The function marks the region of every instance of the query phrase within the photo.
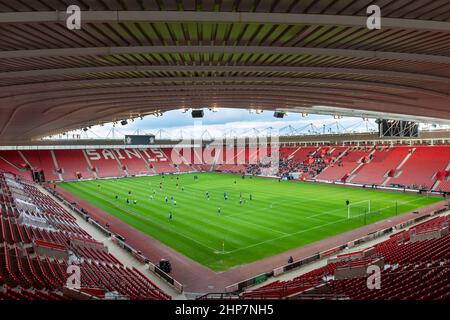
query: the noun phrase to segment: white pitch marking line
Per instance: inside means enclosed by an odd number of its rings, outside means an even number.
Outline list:
[[[232,253],[240,251],[260,245],[266,243],[280,239],[307,232],[312,230],[319,229],[325,226],[329,225],[336,224],[343,221],[348,220],[348,218],[344,218],[339,220],[324,224],[313,227],[308,229],[299,231],[291,234],[283,233],[283,236],[278,237],[263,241],[255,244],[240,248],[230,251],[223,252],[220,250],[215,249],[179,232],[177,233],[186,238],[193,241],[206,248],[213,250],[213,252],[221,252],[224,254]],[[305,218],[311,218],[327,214],[341,210],[343,210],[340,208],[323,212],[323,213],[310,216],[305,216]],[[401,205],[417,201],[422,199],[416,199],[404,202],[399,202]],[[103,197],[101,198],[117,207],[119,207],[118,205]],[[146,220],[154,222],[154,221],[147,218],[139,214],[137,214],[139,216]],[[388,206],[380,208],[380,211],[384,209],[393,207],[396,205],[391,205],[393,206]],[[132,212],[128,209],[122,209],[132,214],[136,214],[135,212]],[[276,232],[282,233],[280,230]],[[160,225],[159,222],[155,224]],[[275,230],[269,229],[272,231],[277,231]],[[231,215],[227,217],[232,217]],[[317,218],[313,220],[318,220]],[[355,216],[357,217],[361,215]],[[166,229],[168,228],[162,227]]]
[[[163,229],[168,230],[168,228],[157,222],[139,214],[127,208],[123,208],[123,207],[103,197],[99,196],[99,197],[108,202],[112,205],[133,215],[136,215],[140,217],[145,220],[150,221],[154,223]],[[211,250],[213,250],[213,252],[220,251],[217,249],[209,246],[203,243],[177,231],[176,233],[190,240],[195,242],[200,245]]]
[[[319,229],[325,226],[339,223],[350,219],[346,218],[339,220],[324,224],[304,230],[278,237],[267,240],[251,245],[233,250],[228,252],[228,253],[232,253],[240,251],[247,249],[266,243],[277,240],[295,235],[304,233],[312,230]],[[402,202],[402,204],[410,203],[416,201],[420,200],[419,199],[415,199],[415,200],[408,201],[406,202]],[[388,208],[394,206],[387,206],[389,207],[384,207],[380,209],[380,210]]]

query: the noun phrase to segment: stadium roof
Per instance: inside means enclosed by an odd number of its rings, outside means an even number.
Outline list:
[[[450,121],[450,2],[446,0],[251,0],[226,1],[222,0],[73,0],[0,0],[0,142],[22,141],[96,124],[177,108],[222,107],[292,110],[303,112],[377,117],[382,116],[407,115],[406,119],[427,120],[432,118]],[[381,30],[370,30],[366,27],[367,5],[380,4],[383,19]],[[69,30],[66,26],[68,4],[78,4],[83,11],[81,30]]]

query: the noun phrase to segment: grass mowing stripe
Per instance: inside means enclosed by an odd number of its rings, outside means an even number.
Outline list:
[[[189,232],[194,234],[194,236],[188,236],[178,231],[177,234],[180,234],[184,235],[189,238],[194,239],[195,235],[196,235],[195,232],[199,233],[204,232],[202,229],[207,222],[207,219],[201,219],[203,220],[199,221],[203,223],[201,224],[196,223],[196,224],[192,223],[188,220],[183,220],[181,221],[187,225],[183,226],[185,227],[185,231],[189,231]],[[210,227],[214,227],[218,233],[222,231],[222,234],[226,232],[229,233],[229,230],[220,225],[217,225],[217,220],[215,225],[210,225]],[[163,223],[167,223],[167,216],[163,216],[166,218],[162,218],[162,216],[158,216],[157,219],[162,221]],[[107,202],[111,204],[114,204],[114,202],[110,202],[108,199],[103,197],[102,199]],[[249,237],[248,237],[247,241],[250,240],[254,240]],[[240,233],[235,235],[237,236],[242,236]],[[151,222],[156,222],[153,220],[148,222],[151,224]],[[176,218],[174,221],[178,221],[180,220]],[[89,189],[93,187],[91,186],[86,188]],[[94,190],[92,190],[92,193],[94,193]],[[166,209],[164,208],[164,210],[168,210]],[[196,240],[194,241],[198,241],[200,240]]]
[[[205,173],[162,176],[156,176],[62,183],[62,187],[105,211],[195,260],[216,271],[222,271],[234,266],[264,258],[302,245],[363,226],[365,222],[370,223],[395,215],[397,206],[399,213],[410,211],[422,206],[442,200],[440,198],[367,189],[350,188],[343,186],[316,184],[258,178],[244,178],[227,174]],[[352,202],[371,200],[373,210],[381,210],[379,214],[360,215],[347,220],[347,209],[344,202],[348,199]],[[137,199],[137,204],[126,205],[125,200],[129,190],[133,191],[130,200]],[[164,198],[173,195],[178,204],[174,207],[171,201],[166,205]],[[168,218],[169,209],[173,211],[175,219],[169,223]],[[239,205],[239,197],[241,192],[247,203]],[[355,216],[364,211],[364,207],[355,209]],[[229,199],[224,201],[223,192],[228,192]],[[206,200],[205,191],[210,193],[210,200]],[[217,207],[221,207],[221,215],[217,214]],[[113,199],[116,194],[120,198],[117,202]],[[253,197],[252,201],[248,200],[250,192]],[[163,190],[158,189],[162,180]],[[155,189],[154,199],[149,198],[153,193]],[[194,175],[198,176],[199,180],[194,180]],[[221,252],[225,243],[225,253]],[[180,188],[175,188],[178,181]]]
[[[252,228],[261,229],[265,229],[272,233],[274,232],[277,233],[282,234],[286,234],[285,232],[277,230],[273,228],[266,227],[263,225],[259,223],[248,221],[247,221],[240,219],[239,222],[236,222],[237,224],[242,223],[246,224],[251,225],[254,227]],[[210,221],[214,221],[210,219],[203,219],[203,221],[207,220]],[[226,216],[226,215],[223,217],[230,218],[230,216]],[[250,212],[254,210],[249,210],[246,212]],[[216,221],[217,223],[217,220]]]
[[[167,227],[162,224],[154,222],[156,221],[154,220],[150,220],[148,217],[138,213],[137,211],[132,210],[129,208],[119,204],[105,198],[101,196],[97,195],[96,197],[100,198],[101,199],[124,212],[127,212],[133,216],[138,217],[143,220],[145,220],[152,224],[156,223],[157,224],[159,228],[163,229],[167,232],[172,232],[174,231],[167,228]],[[177,235],[179,235],[190,240],[195,242],[200,245],[212,250],[212,251],[216,251],[218,249],[209,246],[188,236],[183,234],[177,231]]]

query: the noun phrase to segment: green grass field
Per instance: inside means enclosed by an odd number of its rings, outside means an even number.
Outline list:
[[[415,209],[442,200],[437,197],[349,187],[274,180],[273,179],[241,177],[227,174],[203,173],[197,175],[199,179],[194,181],[194,174],[173,175],[62,183],[60,186],[123,221],[215,271],[223,271],[235,266],[255,261],[267,257],[371,223],[388,217]],[[348,219],[348,212],[345,202],[347,198],[353,205],[351,212],[352,218]],[[125,203],[129,191],[132,191],[130,204]],[[239,200],[241,191],[244,201],[239,205]],[[370,200],[371,212],[367,214],[368,208],[368,200]],[[173,219],[169,221],[169,211],[173,212]],[[228,200],[224,200],[224,192],[228,192]],[[206,190],[210,195],[209,201],[205,194]],[[170,201],[166,204],[165,199],[166,195]],[[172,195],[177,205],[170,200]],[[132,200],[137,200],[137,204],[133,204]],[[221,213],[217,214],[220,206]],[[249,200],[250,193],[253,199]]]

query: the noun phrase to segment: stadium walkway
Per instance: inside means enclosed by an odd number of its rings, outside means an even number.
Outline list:
[[[227,286],[253,277],[272,270],[287,263],[288,258],[292,256],[295,260],[299,260],[346,243],[382,229],[387,228],[423,215],[443,207],[447,202],[439,202],[429,206],[415,210],[417,213],[411,212],[379,221],[370,225],[303,246],[259,261],[233,268],[224,272],[217,273],[196,262],[145,234],[137,230],[118,219],[99,209],[80,198],[61,188],[57,187],[56,191],[69,201],[76,203],[77,207],[85,209],[91,217],[103,225],[109,224],[112,232],[119,234],[126,238],[126,242],[141,252],[155,264],[162,258],[170,260],[172,267],[172,276],[178,281],[183,284],[185,292],[200,293],[217,293],[223,292]]]

